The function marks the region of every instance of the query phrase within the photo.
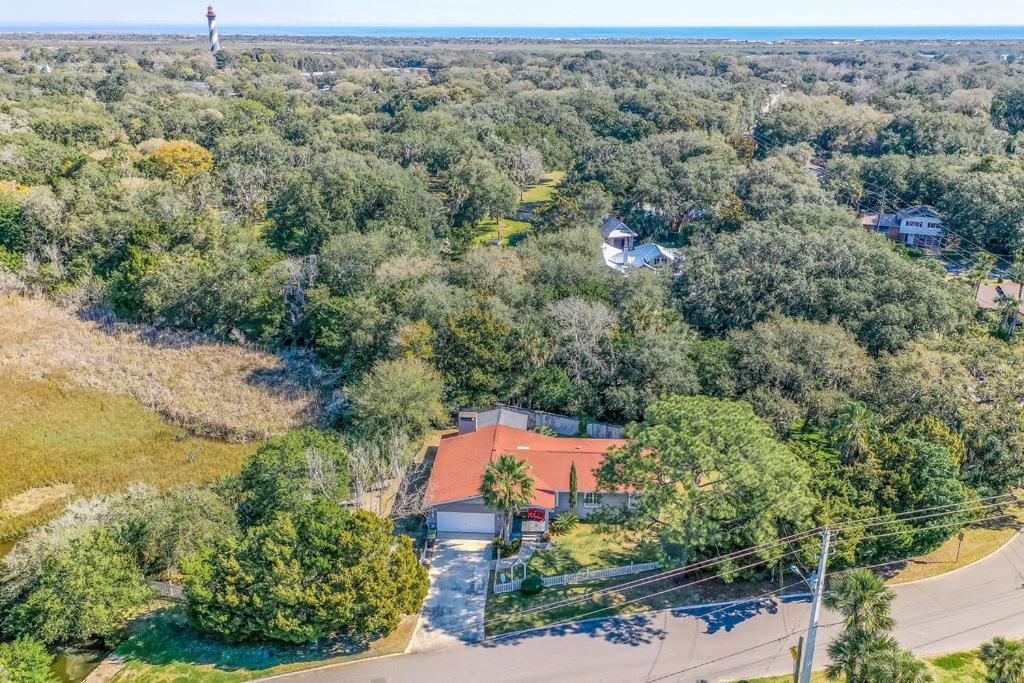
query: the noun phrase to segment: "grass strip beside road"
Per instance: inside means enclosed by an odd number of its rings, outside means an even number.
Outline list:
[[[126,639],[116,649],[115,654],[125,659],[123,665],[113,679],[114,683],[172,681],[179,683],[232,683],[373,657],[403,652],[412,636],[417,620],[415,615],[404,617],[398,628],[392,634],[366,645],[339,642],[299,646],[280,644],[231,644],[200,634],[189,625],[183,607],[176,605],[159,608],[133,623]]]

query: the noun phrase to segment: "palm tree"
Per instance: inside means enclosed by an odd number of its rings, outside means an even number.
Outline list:
[[[503,541],[509,543],[513,515],[533,499],[534,482],[526,462],[518,459],[513,454],[502,454],[494,461],[488,464],[482,477],[480,489],[485,504],[492,508],[501,510],[504,514],[503,529]]]
[[[881,666],[880,662],[898,647],[889,634],[895,627],[895,621],[891,615],[891,606],[894,595],[879,577],[867,570],[857,570],[837,575],[831,585],[831,591],[825,599],[825,606],[844,615],[845,631],[829,645],[829,655],[832,663],[827,671],[828,678],[836,680],[845,677],[848,683],[865,683],[870,680],[866,672],[869,666]]]
[[[825,606],[844,615],[845,629],[859,631],[872,637],[888,633],[895,628],[896,623],[891,614],[891,605],[895,594],[887,587],[882,579],[868,570],[855,570],[836,575],[831,584],[829,594],[825,599]]]
[[[872,656],[865,667],[864,676],[865,683],[928,683],[933,680],[924,661],[914,656],[912,652],[893,646]]]
[[[870,451],[872,442],[877,436],[879,429],[879,419],[863,402],[855,401],[847,404],[834,419],[830,429],[830,435],[833,442],[839,450],[844,462],[848,464]]]
[[[979,652],[980,657],[988,669],[988,680],[994,683],[1021,683],[1024,679],[1024,641],[1016,641],[997,636],[993,640],[982,645]]]
[[[968,277],[975,285],[975,296],[976,298],[981,286],[989,276],[993,267],[997,264],[997,259],[994,255],[988,252],[981,252],[977,257],[973,269],[968,273]]]

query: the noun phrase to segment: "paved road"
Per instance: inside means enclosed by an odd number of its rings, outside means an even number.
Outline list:
[[[436,651],[405,655],[293,675],[285,679],[299,683],[326,683],[519,682],[548,680],[589,682],[720,681],[787,672],[792,665],[788,649],[806,627],[809,614],[808,602],[797,599],[778,606],[767,604],[744,604],[717,613],[689,614],[669,610],[648,616],[597,621],[472,645],[463,644]],[[1024,638],[1024,536],[1018,536],[1013,542],[979,563],[935,579],[896,587],[895,615],[899,623],[898,640],[921,655],[973,648],[996,634]],[[820,631],[816,662],[824,662],[824,649],[840,628],[833,625]],[[836,623],[835,615],[823,612],[823,624]]]

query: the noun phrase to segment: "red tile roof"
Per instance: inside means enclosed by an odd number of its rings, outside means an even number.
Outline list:
[[[480,483],[486,466],[503,454],[510,453],[527,462],[535,482],[534,506],[554,508],[554,492],[569,490],[569,474],[572,463],[576,463],[578,491],[596,491],[597,485],[594,470],[602,463],[609,448],[626,444],[624,439],[566,438],[548,436],[501,425],[493,425],[463,435],[451,435],[442,439],[437,452],[425,496],[426,505],[431,506],[470,498],[480,495]]]

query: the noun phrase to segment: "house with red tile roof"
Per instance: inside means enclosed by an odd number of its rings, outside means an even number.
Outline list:
[[[500,424],[492,424],[473,431],[443,438],[438,448],[425,494],[425,504],[431,509],[430,520],[439,532],[497,534],[502,526],[503,512],[485,506],[480,491],[481,480],[487,465],[503,454],[511,454],[527,463],[534,482],[534,496],[529,506],[522,510],[516,521],[523,534],[543,533],[553,516],[569,510],[569,483],[572,466],[576,467],[578,500],[574,511],[583,519],[602,507],[630,505],[632,495],[627,492],[599,492],[595,473],[610,448],[625,445],[625,439],[567,438],[549,436]]]

